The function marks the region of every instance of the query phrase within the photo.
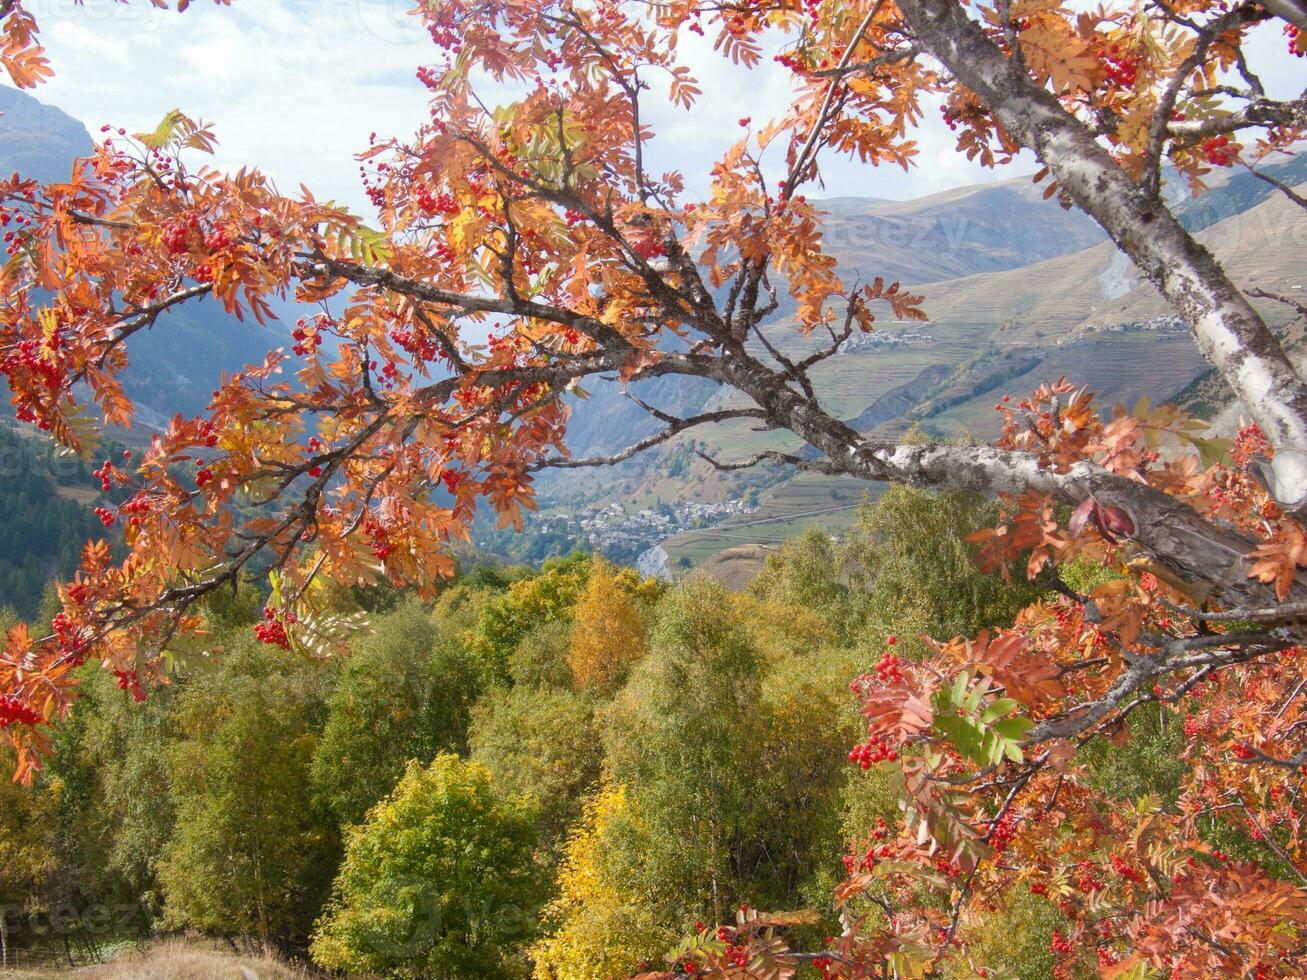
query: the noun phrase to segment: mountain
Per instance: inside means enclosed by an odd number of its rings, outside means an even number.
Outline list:
[[[854,270],[865,279],[879,275],[892,282],[921,283],[1015,268],[1104,241],[1103,231],[1080,211],[1068,211],[1043,198],[1042,188],[1023,178],[957,188],[913,200],[893,202],[850,198],[833,198],[812,202],[825,212],[822,222],[824,246],[838,257],[843,270]]]
[[[74,159],[89,155],[93,148],[92,138],[81,123],[57,108],[45,105],[29,95],[7,86],[0,87],[0,173],[18,173],[26,177],[36,178],[44,183],[67,179]]]
[[[1144,394],[1158,402],[1184,393],[1192,404],[1220,402],[1210,383],[1194,389],[1210,368],[1164,300],[1084,217],[1049,204],[1027,179],[962,189],[909,202],[838,200],[823,202],[827,245],[847,276],[896,275],[913,291],[924,295],[929,324],[883,323],[813,371],[813,381],[829,406],[861,432],[892,439],[916,424],[936,438],[993,437],[999,426],[993,403],[1002,393],[1022,392],[1063,375],[1090,386],[1105,404],[1136,402]],[[742,421],[689,432],[615,471],[572,471],[541,484],[553,504],[544,514],[557,531],[560,519],[625,496],[632,510],[691,502],[702,511],[733,499],[757,499],[747,514],[732,513],[711,526],[684,524],[670,536],[649,520],[650,565],[670,569],[707,563],[707,568],[755,562],[763,549],[814,523],[836,530],[847,523],[868,486],[852,480],[761,469],[723,475],[697,456],[698,450],[723,459],[738,459],[768,448],[804,453],[802,441],[787,433],[765,433]],[[1175,212],[1241,284],[1299,296],[1305,287],[1301,257],[1307,238],[1307,215],[1273,187],[1245,172],[1226,175],[1198,198],[1172,190]],[[615,450],[638,424],[642,436],[656,426],[611,385],[594,393],[586,452]],[[730,396],[664,378],[641,396],[677,414],[733,404]],[[593,516],[586,517],[590,540],[602,547],[631,551],[630,521],[613,518],[596,531]],[[813,348],[782,319],[766,328],[770,341],[794,357]],[[1292,186],[1307,181],[1307,156],[1261,169]],[[1287,308],[1271,301],[1254,300],[1270,324],[1281,328],[1290,318]]]
[[[920,283],[1022,267],[1039,260],[1088,247],[1105,240],[1100,228],[1080,212],[1068,211],[1042,197],[1042,189],[1025,177],[958,188],[907,201],[844,197],[813,201],[822,212],[823,245],[838,258],[845,278],[869,281],[876,276],[908,283]],[[567,440],[575,455],[606,454],[656,431],[659,424],[625,396],[617,383],[591,382],[588,401],[577,408]],[[713,385],[693,379],[666,378],[638,384],[632,390],[643,400],[673,414],[690,414],[701,410],[716,389]],[[613,476],[587,476],[597,497]],[[779,317],[793,311],[783,296]],[[641,463],[617,471],[622,475],[638,471]],[[555,479],[546,476],[544,483],[554,487]]]

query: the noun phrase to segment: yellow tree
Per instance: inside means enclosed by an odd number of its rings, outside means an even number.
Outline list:
[[[604,865],[604,851],[610,835],[617,833],[624,822],[638,821],[624,786],[606,786],[587,803],[582,823],[568,843],[558,882],[559,895],[546,909],[546,919],[552,931],[532,948],[536,980],[609,980],[634,973],[643,962],[654,959],[666,949],[675,935],[654,920],[647,904]]]
[[[595,558],[587,585],[576,605],[568,661],[576,689],[608,693],[621,683],[630,667],[644,655],[645,626],[630,587],[639,582],[629,570],[618,571],[601,559]]]

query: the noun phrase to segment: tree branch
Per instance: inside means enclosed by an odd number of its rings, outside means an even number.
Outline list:
[[[994,43],[956,0],[901,0],[899,8],[919,43],[944,64],[960,82],[976,93],[1012,137],[1037,154],[1072,201],[1097,221],[1190,326],[1202,353],[1222,374],[1276,448],[1307,451],[1307,388],[1272,332],[1205,247],[1200,246],[1167,209],[1130,178],[1096,140],[1093,131],[1063,107],[1057,97],[1039,85]],[[1307,498],[1306,473],[1298,486],[1276,489],[1277,498],[1291,504]]]

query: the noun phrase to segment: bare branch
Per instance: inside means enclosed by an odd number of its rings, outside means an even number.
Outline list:
[[[739,409],[706,413],[688,418],[674,419],[666,428],[631,445],[619,452],[611,455],[576,458],[563,456],[547,458],[531,464],[526,468],[531,471],[547,468],[575,468],[613,465],[631,458],[641,452],[666,442],[682,432],[701,425],[718,423],[741,418],[765,418],[765,414],[759,409]]]
[[[1307,209],[1307,198],[1297,192],[1287,184],[1268,174],[1250,168],[1250,172],[1257,178],[1273,186],[1286,196],[1294,203],[1300,207]]]

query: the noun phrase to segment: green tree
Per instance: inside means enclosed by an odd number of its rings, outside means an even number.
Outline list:
[[[60,787],[46,783],[40,786],[24,786],[5,779],[0,781],[0,953],[9,946],[25,915],[40,911],[48,883],[59,867],[56,851],[56,813]],[[0,766],[15,766],[14,752],[6,745],[0,745]]]
[[[568,659],[572,630],[571,624],[564,620],[555,620],[542,624],[531,631],[517,644],[509,659],[509,676],[512,684],[542,687],[571,688],[573,679]]]
[[[562,843],[568,829],[580,816],[582,798],[598,781],[602,750],[589,697],[568,690],[516,687],[511,690],[492,692],[475,710],[470,739],[473,760],[486,766],[493,773],[497,785],[511,793],[531,798],[538,808],[541,842],[552,850]]]
[[[864,505],[850,531],[847,549],[853,587],[862,595],[861,635],[872,642],[880,642],[892,632],[912,646],[921,631],[938,638],[975,634],[983,627],[1010,624],[1019,611],[1038,597],[1038,589],[1023,580],[1006,583],[998,576],[982,573],[975,562],[974,548],[964,540],[968,535],[995,522],[995,506],[980,494],[958,491],[934,493],[896,486],[884,493],[876,502]]]
[[[180,737],[171,754],[170,776],[177,809],[177,829],[163,856],[159,874],[165,897],[165,926],[192,926],[215,935],[255,936],[268,948],[274,941],[293,942],[305,936],[329,883],[322,872],[334,862],[334,837],[314,815],[308,774],[322,713],[324,672],[279,650],[245,644],[228,653],[221,669],[195,679],[181,695],[176,721]]]
[[[753,901],[771,908],[828,907],[832,888],[844,874],[840,857],[848,850],[840,815],[845,785],[856,770],[847,763],[848,748],[858,741],[862,727],[847,685],[860,672],[857,658],[849,650],[833,649],[811,651],[799,649],[786,660],[768,668],[762,680],[759,706],[763,729],[757,752],[755,797],[765,810],[750,857],[753,865],[743,868]]]
[[[659,607],[647,657],[633,669],[631,679],[605,714],[607,762],[616,782],[627,786],[643,818],[644,831],[632,835],[628,861],[632,878],[643,882],[643,892],[675,919],[722,915],[739,897],[737,887],[762,814],[753,779],[759,738],[759,659],[733,615],[725,593],[717,584],[697,579],[669,593]]]
[[[415,977],[450,978],[510,978],[525,975],[524,946],[532,938],[537,909],[544,896],[544,879],[532,856],[537,840],[534,814],[527,802],[496,790],[488,768],[443,753],[428,768],[412,763],[392,794],[370,811],[364,823],[348,829],[345,856],[330,902],[318,924],[311,948],[315,961],[331,969]]]
[[[484,604],[473,637],[473,648],[482,659],[489,677],[507,681],[509,661],[518,644],[530,633],[543,624],[559,620],[571,621],[573,608],[588,579],[591,563],[589,556],[577,553],[566,558],[547,561],[539,573],[514,582],[503,592]]]
[[[67,833],[68,846],[77,850],[68,861],[79,868],[83,891],[102,901],[135,901],[151,916],[162,907],[156,879],[163,844],[171,837],[175,822],[169,760],[174,735],[175,687],[158,688],[140,703],[100,669],[84,668],[83,695],[76,706],[77,722],[72,731],[76,740],[56,753],[52,768],[66,784],[64,814],[87,831]]]
[[[327,720],[311,769],[316,792],[342,825],[358,822],[376,801],[387,794],[403,773],[410,758],[426,764],[442,751],[464,750],[471,707],[480,689],[479,667],[459,640],[437,631],[424,608],[412,601],[373,622],[374,632],[358,642],[329,698]]]
[[[760,599],[810,610],[821,614],[841,636],[848,629],[851,610],[847,586],[842,582],[844,557],[836,543],[820,528],[811,528],[785,542],[778,552],[767,556],[763,567],[750,585],[750,592]]]

